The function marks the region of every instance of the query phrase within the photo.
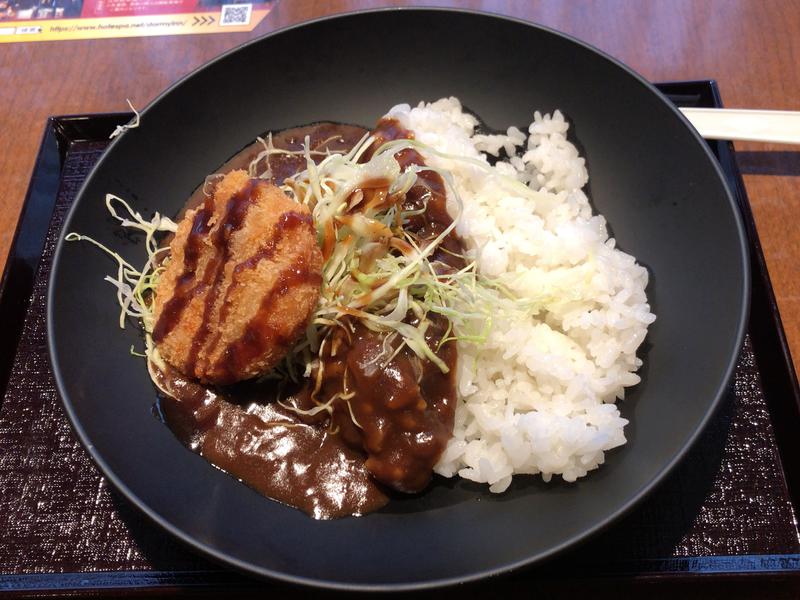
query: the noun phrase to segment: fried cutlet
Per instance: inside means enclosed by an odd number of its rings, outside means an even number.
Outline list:
[[[318,302],[323,261],[312,217],[307,207],[294,201],[272,184],[250,177],[244,170],[230,172],[220,180],[201,206],[186,213],[170,246],[170,258],[159,280],[156,292],[153,338],[162,357],[181,372],[204,383],[229,384],[268,372],[282,359],[304,330]]]

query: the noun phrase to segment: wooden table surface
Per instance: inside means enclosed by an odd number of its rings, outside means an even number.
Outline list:
[[[143,107],[167,86],[218,54],[259,35],[301,21],[328,14],[388,5],[455,5],[521,17],[566,32],[596,46],[631,66],[651,81],[716,78],[727,107],[800,110],[800,0],[464,0],[460,2],[343,0],[280,0],[273,12],[251,33],[5,44],[0,47],[0,269],[4,265],[47,116],[52,115],[128,110],[124,99],[131,98],[136,106]],[[742,143],[736,148],[795,363],[800,359],[800,284],[796,277],[800,253],[800,230],[793,219],[800,211],[800,147]]]

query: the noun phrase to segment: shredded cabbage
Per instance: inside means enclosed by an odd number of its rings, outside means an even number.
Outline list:
[[[383,143],[366,162],[359,162],[376,140],[367,134],[346,154],[311,150],[308,136],[301,151],[275,149],[271,136],[258,140],[265,147],[248,166],[251,177],[276,153],[302,155],[306,161],[306,169],[287,179],[281,189],[311,210],[324,256],[323,279],[319,303],[304,336],[280,366],[264,377],[284,379],[316,378],[313,399],[320,388],[324,369],[322,353],[334,329],[352,327],[348,320],[357,319],[369,330],[386,332],[381,360],[386,365],[405,347],[447,373],[448,367],[437,353],[443,344],[456,341],[480,344],[486,340],[495,314],[536,313],[542,305],[535,300],[518,300],[502,284],[479,275],[474,261],[457,271],[436,268],[430,257],[457,225],[463,205],[448,171],[414,164],[402,171],[395,156],[403,150],[418,149],[487,169],[488,165],[473,159],[444,154],[414,140],[404,139]],[[151,337],[154,324],[153,301],[169,249],[159,245],[158,232],[176,232],[177,224],[156,212],[148,221],[121,198],[108,193],[105,204],[110,214],[124,227],[144,232],[147,259],[140,270],[114,251],[90,237],[69,232],[66,241],[88,241],[101,249],[117,262],[117,275],[104,278],[115,287],[120,310],[119,325],[124,328],[127,317],[140,321],[145,335],[145,356],[159,369],[164,366]],[[404,210],[398,201],[385,201],[389,197],[402,198],[418,181],[420,172],[433,171],[440,174],[452,206],[458,207],[451,223],[432,240],[421,241],[404,228],[410,218],[426,210]],[[448,318],[448,327],[433,349],[425,339],[434,313]],[[344,380],[342,391],[307,414],[332,410],[333,401],[352,398]],[[362,189],[378,179],[389,189],[369,201]],[[520,194],[536,194],[512,178],[500,178],[501,184]],[[220,175],[208,176],[207,185]],[[260,177],[271,177],[268,168]],[[409,313],[416,318],[407,323]]]
[[[141,269],[137,269],[117,252],[90,237],[71,232],[64,237],[67,242],[86,241],[98,247],[117,262],[117,277],[107,276],[103,278],[116,288],[117,301],[120,306],[119,325],[124,330],[126,318],[132,318],[141,322],[145,335],[145,356],[163,369],[164,364],[152,340],[151,333],[155,324],[152,304],[159,278],[165,267],[163,263],[168,247],[159,247],[155,236],[157,232],[176,232],[177,226],[171,219],[161,216],[157,211],[148,222],[126,202],[113,194],[107,194],[105,201],[108,212],[124,227],[141,231],[145,234],[145,246],[148,258]],[[120,216],[114,203],[120,203],[129,216]]]

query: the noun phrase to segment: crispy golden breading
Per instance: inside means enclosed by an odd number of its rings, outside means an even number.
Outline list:
[[[170,259],[159,280],[155,303],[156,324],[152,335],[162,357],[180,371],[205,383],[228,384],[262,374],[275,366],[303,332],[318,302],[321,280],[322,257],[310,211],[288,197],[276,187],[261,180],[251,179],[245,171],[233,171],[220,180],[211,196],[199,207],[186,213],[170,246]]]

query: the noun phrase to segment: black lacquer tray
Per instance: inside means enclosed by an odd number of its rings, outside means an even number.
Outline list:
[[[0,591],[16,595],[212,593],[224,591],[248,595],[304,593],[286,584],[254,581],[201,559],[155,527],[106,484],[69,427],[56,390],[46,351],[45,296],[51,260],[62,220],[88,172],[107,146],[109,133],[131,116],[124,114],[53,117],[48,123],[0,290]],[[800,419],[798,387],[747,198],[730,143],[709,142],[735,193],[748,231],[753,274],[752,307],[748,332],[731,386],[713,422],[679,468],[654,493],[627,516],[584,545],[536,567],[461,588],[459,592],[486,593],[489,585],[521,594],[535,590],[570,595],[591,590],[593,597],[617,594],[626,589],[651,589],[654,583],[703,595],[709,591],[790,596],[800,585],[800,536],[796,519],[800,487]],[[722,106],[714,81],[664,83],[657,86],[679,106]]]

